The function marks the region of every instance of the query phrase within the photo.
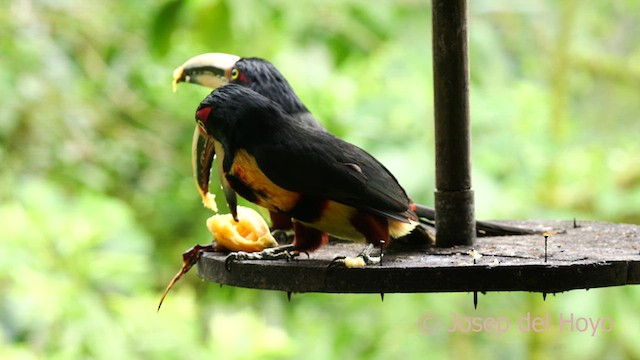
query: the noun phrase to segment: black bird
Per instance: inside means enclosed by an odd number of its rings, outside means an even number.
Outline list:
[[[296,94],[286,79],[274,65],[262,58],[242,58],[235,55],[220,53],[205,53],[189,59],[182,65],[174,70],[173,77],[174,92],[180,82],[194,83],[215,89],[229,83],[245,86],[274,101],[281,105],[285,112],[290,115],[290,120],[295,122],[302,127],[320,130],[325,129],[309,111]],[[202,170],[205,163],[214,159],[202,158],[204,140],[196,130],[193,143],[194,155],[194,169],[197,184],[202,195],[208,191],[209,174]],[[477,221],[476,226],[479,236],[495,236],[533,234],[538,231],[483,221]],[[290,220],[277,213],[271,212],[272,225],[274,229],[288,229],[292,227]],[[415,211],[418,216],[431,222],[435,220],[435,209],[415,203]]]
[[[246,58],[242,59],[236,56],[222,53],[207,53],[192,58],[174,71],[173,88],[176,92],[178,82],[188,82],[200,84],[214,89],[230,82],[243,85],[252,89],[278,103],[292,116],[292,120],[302,126],[324,131],[324,128],[315,118],[297,96],[284,76],[269,62],[256,58]],[[209,174],[204,168],[207,162],[214,160],[201,157],[206,146],[206,139],[200,136],[197,129],[194,134],[192,149],[194,174],[199,191],[204,198],[208,192]],[[291,219],[278,212],[269,211],[273,230],[288,230],[293,227]]]
[[[385,247],[394,239],[408,234],[420,224],[413,204],[395,178],[380,162],[360,148],[344,141],[321,128],[308,126],[296,120],[277,103],[244,86],[229,84],[216,89],[203,100],[196,112],[197,127],[203,137],[214,144],[207,151],[213,152],[226,189],[225,193],[231,212],[235,213],[236,193],[253,203],[293,219],[294,241],[289,248],[299,252],[313,251],[327,242],[328,234],[350,240],[366,240],[369,244]],[[213,158],[213,154],[205,153],[204,158]]]

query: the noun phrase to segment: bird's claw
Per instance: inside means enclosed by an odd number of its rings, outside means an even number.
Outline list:
[[[293,246],[288,245],[274,248],[269,248],[259,252],[243,252],[241,251],[229,253],[225,260],[225,267],[229,272],[231,269],[231,264],[233,261],[252,260],[281,260],[283,259],[287,261],[295,260],[301,253],[305,253],[309,257],[308,252],[294,250]]]

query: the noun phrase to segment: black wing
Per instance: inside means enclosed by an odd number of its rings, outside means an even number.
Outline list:
[[[371,155],[358,147],[342,140],[327,132],[298,128],[295,133],[283,132],[253,147],[251,152],[263,172],[276,184],[288,190],[315,197],[324,198],[406,222],[408,218],[417,219],[413,213],[408,211],[410,202],[405,192],[391,173]]]

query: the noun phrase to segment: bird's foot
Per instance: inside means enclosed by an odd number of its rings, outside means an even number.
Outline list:
[[[243,252],[241,251],[229,253],[225,260],[225,266],[228,272],[231,270],[231,262],[245,260],[281,260],[283,259],[288,261],[293,260],[298,257],[301,253],[305,253],[308,257],[308,253],[297,251],[293,245],[289,244],[272,248],[269,248],[259,252]]]
[[[331,263],[329,264],[329,268],[340,266],[344,266],[348,268],[362,268],[368,265],[372,265],[381,264],[383,255],[381,251],[380,256],[372,256],[371,253],[374,248],[374,244],[369,244],[362,252],[355,257],[339,256],[333,259]]]

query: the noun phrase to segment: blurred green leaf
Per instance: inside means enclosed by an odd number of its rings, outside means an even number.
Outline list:
[[[155,312],[161,291],[181,264],[181,253],[190,246],[212,240],[203,222],[212,214],[202,207],[191,176],[190,150],[194,109],[209,90],[184,83],[176,94],[171,92],[172,69],[198,53],[215,51],[268,58],[283,72],[306,104],[330,131],[370,152],[388,166],[416,202],[433,203],[434,170],[430,5],[421,1],[333,1],[245,0],[133,2],[24,1],[10,0],[0,10],[0,142],[0,358],[108,359],[303,358],[412,358],[421,353],[434,357],[563,358],[638,358],[640,349],[634,336],[640,318],[635,310],[640,294],[636,287],[575,291],[542,300],[538,294],[492,293],[480,297],[480,308],[474,311],[470,294],[388,294],[382,304],[377,295],[294,294],[291,304],[282,293],[215,286],[192,275],[186,276],[169,295],[159,315]],[[640,132],[638,90],[640,55],[640,2],[621,0],[578,6],[556,1],[525,2],[478,0],[469,2],[469,31],[474,180],[478,218],[571,218],[640,223]],[[514,330],[502,335],[458,333],[423,334],[418,327],[419,315],[427,311],[446,318],[453,312],[482,316],[506,316],[515,321],[528,312],[555,315],[569,311],[613,318],[617,325],[613,333],[592,337],[560,333],[524,334]]]
[[[164,56],[169,50],[172,42],[171,40],[180,19],[180,14],[186,1],[184,0],[171,0],[163,4],[153,19],[150,35],[151,41],[151,48],[157,55]]]

